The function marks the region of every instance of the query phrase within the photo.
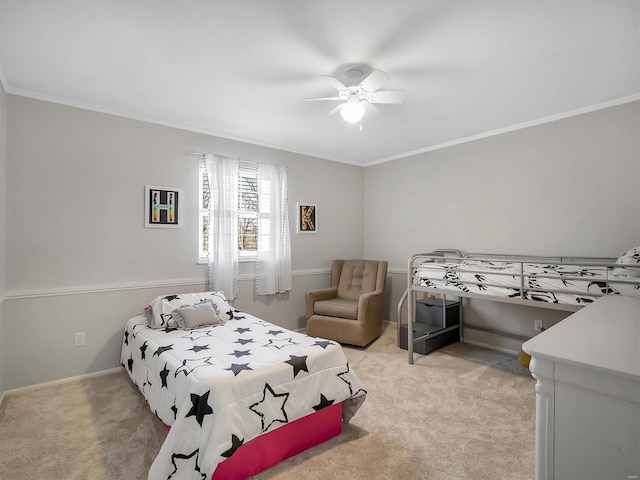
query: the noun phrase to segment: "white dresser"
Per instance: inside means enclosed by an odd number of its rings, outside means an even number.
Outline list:
[[[523,344],[523,349],[532,357],[530,369],[536,380],[536,480],[557,480],[627,480],[640,478],[640,298],[609,296],[600,299]]]

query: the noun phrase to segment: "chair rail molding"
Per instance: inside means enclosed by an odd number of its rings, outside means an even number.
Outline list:
[[[206,279],[198,277],[196,278],[168,279],[153,281],[123,282],[107,284],[76,286],[8,291],[3,298],[0,296],[0,302],[4,301],[46,297],[52,297],[70,295],[88,294],[147,289],[190,286],[201,286],[201,288],[206,288]],[[330,268],[315,269],[299,270],[292,272],[292,277],[300,277],[330,274]],[[255,280],[256,276],[254,273],[240,275],[239,281],[250,281]]]

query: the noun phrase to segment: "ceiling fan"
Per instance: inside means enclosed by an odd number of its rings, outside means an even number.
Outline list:
[[[353,124],[360,122],[365,117],[371,117],[380,111],[373,104],[402,104],[405,97],[404,91],[381,91],[377,90],[391,79],[386,73],[374,69],[366,78],[360,69],[353,68],[346,71],[344,75],[345,81],[340,81],[336,77],[327,75],[322,76],[329,84],[337,90],[338,95],[333,97],[310,98],[304,100],[315,101],[343,101],[328,114],[330,115],[339,112],[344,120],[348,123]]]

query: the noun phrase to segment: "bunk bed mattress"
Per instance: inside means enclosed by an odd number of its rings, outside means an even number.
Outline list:
[[[612,274],[601,267],[575,266],[531,263],[465,260],[458,262],[424,262],[414,269],[413,284],[417,286],[450,291],[504,297],[522,298],[528,300],[576,305],[592,303],[596,298],[606,294],[619,294],[631,296],[640,296],[640,284],[627,281],[623,279],[616,281]],[[524,290],[521,296],[521,286]]]
[[[342,418],[347,423],[364,400],[366,393],[356,375],[350,369],[340,344],[287,330],[245,313],[223,324],[192,330],[166,329],[150,329],[146,316],[142,315],[129,319],[124,332],[121,362],[157,417],[171,428],[164,443],[149,472],[149,479],[165,478],[178,479],[211,478],[218,464],[230,457],[242,444],[330,405],[342,403]]]

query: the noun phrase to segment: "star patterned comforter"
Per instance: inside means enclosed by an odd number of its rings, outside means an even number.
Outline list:
[[[223,324],[191,330],[171,329],[151,329],[144,314],[128,320],[124,334],[121,362],[157,417],[171,428],[163,445],[149,472],[149,480],[210,479],[217,465],[231,456],[239,446],[262,434],[335,403],[343,402],[343,421],[348,422],[364,400],[366,393],[355,373],[351,371],[340,345],[331,341],[311,337],[279,327],[243,312]]]

